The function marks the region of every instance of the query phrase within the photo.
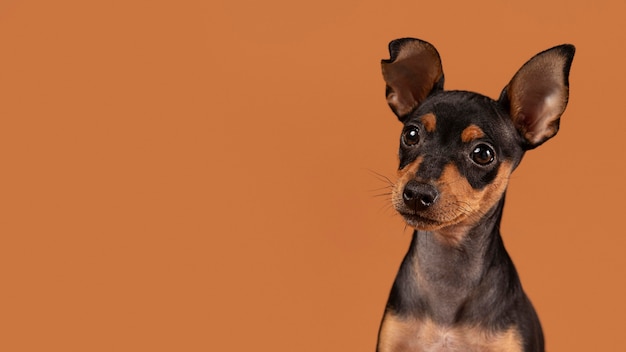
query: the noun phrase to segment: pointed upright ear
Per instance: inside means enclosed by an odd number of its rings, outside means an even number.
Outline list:
[[[555,135],[559,128],[560,118],[567,105],[569,94],[569,73],[575,50],[573,45],[565,44],[549,49],[538,54],[522,66],[502,92],[499,102],[508,110],[515,126],[524,140],[524,148],[528,150],[537,147]]]
[[[429,43],[421,40],[410,38],[403,38],[389,42],[390,59],[381,61],[383,77],[386,83],[386,95],[388,103],[392,110],[401,120],[421,103],[427,96],[436,91],[443,90],[444,77],[440,57],[436,49]]]

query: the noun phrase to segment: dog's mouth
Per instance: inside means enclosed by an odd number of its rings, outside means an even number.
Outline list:
[[[463,214],[459,214],[450,218],[442,219],[436,219],[424,213],[411,210],[403,209],[397,209],[398,213],[402,216],[407,224],[412,227],[419,230],[430,231],[438,230],[462,222],[465,217]]]
[[[445,225],[441,222],[419,214],[414,212],[399,211],[398,210],[399,214],[403,217],[405,221],[408,225],[417,229],[424,230],[434,230],[444,226]]]

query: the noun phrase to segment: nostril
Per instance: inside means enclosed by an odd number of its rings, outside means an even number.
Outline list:
[[[404,190],[403,194],[403,198],[405,202],[408,201],[413,201],[415,198],[415,192],[407,187]]]
[[[427,207],[431,206],[434,202],[434,196],[429,194],[423,194],[419,199],[420,203],[426,207]]]

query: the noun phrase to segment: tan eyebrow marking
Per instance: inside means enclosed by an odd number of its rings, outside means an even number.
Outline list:
[[[433,113],[429,113],[421,117],[421,122],[426,130],[428,132],[432,132],[435,130],[436,126],[436,117]]]
[[[485,135],[482,129],[479,127],[473,124],[472,124],[465,128],[461,134],[461,140],[466,143],[476,139],[484,137]]]

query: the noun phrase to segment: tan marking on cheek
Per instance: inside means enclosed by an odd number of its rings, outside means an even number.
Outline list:
[[[465,236],[470,227],[468,226],[463,226],[463,222],[477,207],[480,197],[480,193],[475,191],[464,176],[460,174],[458,168],[453,164],[449,164],[444,169],[438,183],[440,192],[440,198],[437,207],[439,213],[442,220],[442,226],[439,232],[447,243],[455,246],[459,244]]]
[[[513,169],[513,165],[510,161],[505,161],[500,164],[498,172],[492,183],[485,187],[482,193],[480,205],[480,210],[481,218],[486,213],[500,200],[508,185],[508,181]]]
[[[446,197],[449,202],[454,202],[456,203],[452,197],[457,199],[458,201],[475,202],[477,198],[477,194],[464,176],[460,174],[458,168],[453,164],[448,164],[444,169],[438,182],[440,186],[441,193]]]
[[[420,120],[427,132],[431,132],[431,133],[435,130],[436,126],[436,117],[434,114],[430,113],[423,116],[422,116]]]
[[[397,210],[401,203],[402,204],[403,200],[402,193],[403,195],[404,188],[407,182],[415,177],[417,171],[423,159],[421,156],[417,158],[415,160],[398,171],[398,178],[392,189],[392,203]]]
[[[501,162],[498,172],[492,183],[480,190],[474,189],[454,164],[447,165],[444,170],[439,180],[438,185],[440,192],[440,198],[437,204],[435,213],[442,225],[439,232],[450,245],[458,245],[467,233],[501,198],[508,184],[508,180],[512,170],[512,164],[508,162]]]
[[[378,352],[420,351],[459,351],[464,350],[494,352],[522,352],[522,344],[519,332],[514,327],[500,331],[494,331],[474,326],[446,326],[438,324],[427,318],[402,318],[388,312],[383,321],[380,332],[378,344]]]
[[[466,143],[471,141],[477,139],[484,137],[485,135],[484,131],[479,127],[477,125],[471,124],[463,130],[461,134],[461,138],[462,142]]]
[[[395,184],[395,189],[403,189],[407,182],[415,177],[418,169],[423,160],[423,157],[418,157],[412,162],[399,170],[397,174],[398,178]]]

